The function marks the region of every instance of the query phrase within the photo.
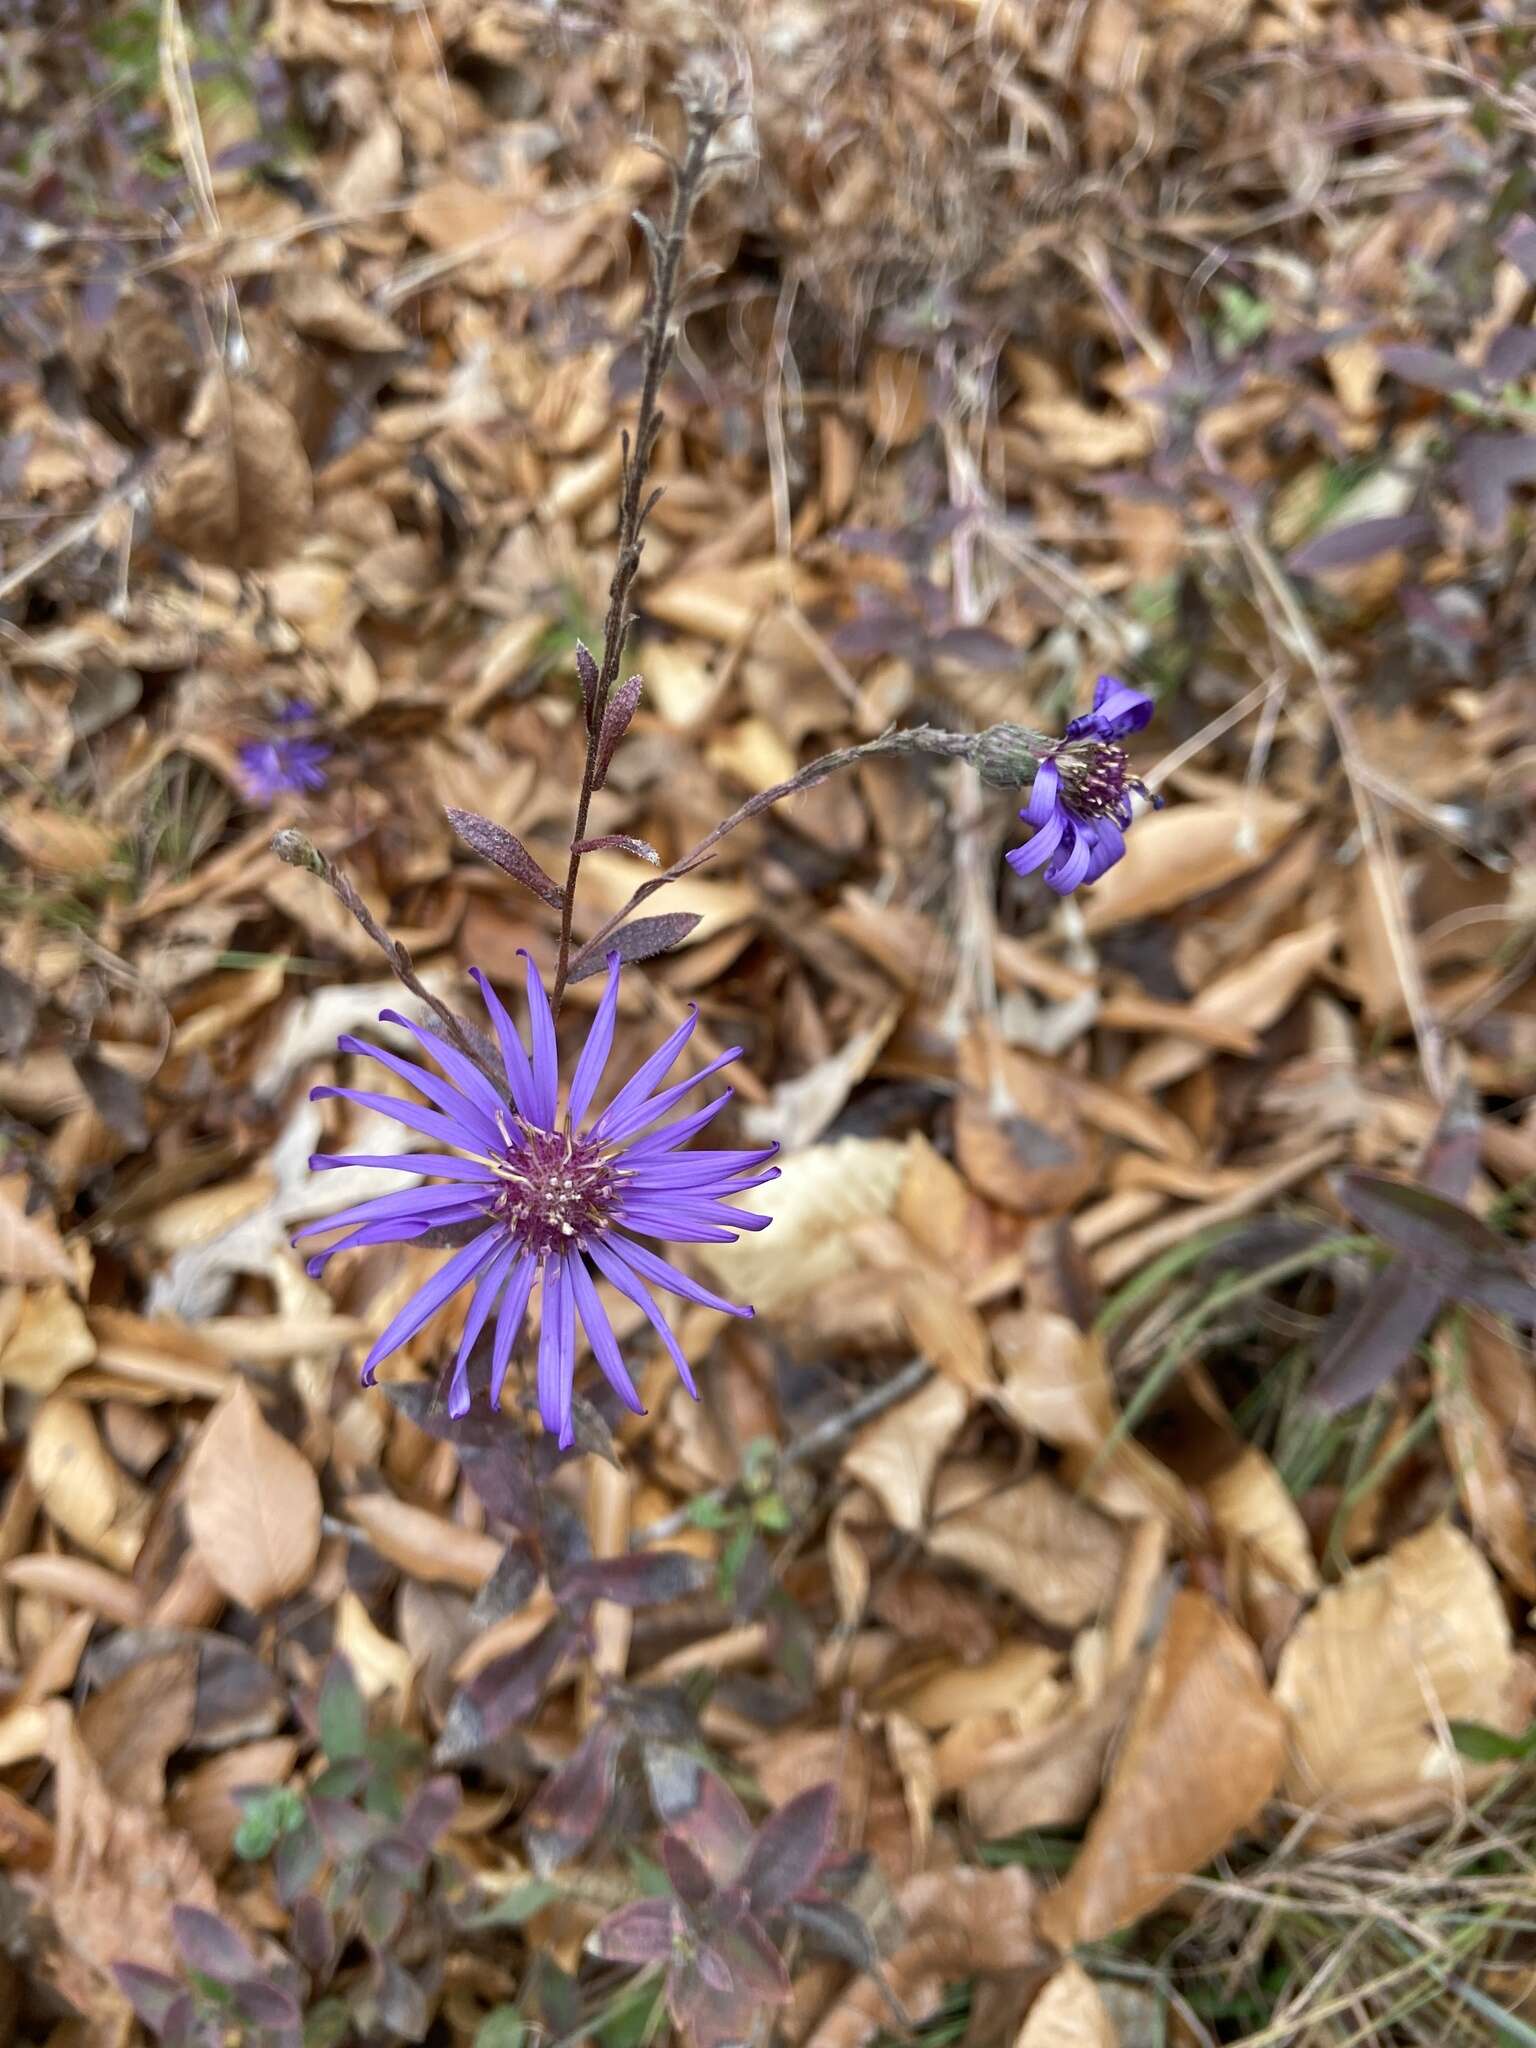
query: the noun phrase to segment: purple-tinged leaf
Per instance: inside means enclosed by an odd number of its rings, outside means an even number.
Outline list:
[[[368,1734],[367,1705],[346,1657],[338,1653],[331,1656],[324,1671],[317,1701],[316,1714],[319,1741],[326,1757],[332,1764],[360,1758],[365,1752]]]
[[[708,1870],[696,1854],[680,1836],[666,1832],[661,1838],[659,1847],[662,1865],[674,1893],[686,1907],[698,1909],[714,1896],[716,1888]]]
[[[805,1933],[814,1947],[864,1973],[876,1972],[881,1953],[865,1921],[844,1903],[825,1897],[789,1900],[784,1910],[789,1921]]]
[[[560,1868],[589,1844],[601,1826],[612,1799],[626,1731],[612,1720],[600,1720],[571,1758],[548,1778],[522,1816],[523,1837],[532,1866],[543,1877]]]
[[[736,1982],[760,2003],[774,2005],[786,2002],[791,1994],[790,1981],[783,1960],[755,1918],[746,1915],[728,1932],[715,1937],[716,1944],[725,1959]]]
[[[562,1622],[548,1626],[525,1646],[492,1660],[454,1695],[433,1756],[438,1765],[451,1766],[465,1761],[530,1718],[575,1642],[571,1632]]]
[[[1287,559],[1288,568],[1299,574],[1312,574],[1327,570],[1347,568],[1373,560],[1393,550],[1410,548],[1435,540],[1438,530],[1433,519],[1423,512],[1397,516],[1366,519],[1339,526],[1294,550]]]
[[[1430,1276],[1452,1284],[1475,1264],[1486,1259],[1509,1266],[1506,1244],[1490,1227],[1460,1203],[1419,1185],[1362,1169],[1348,1169],[1333,1176],[1333,1190],[1349,1217],[1415,1262]]]
[[[563,905],[563,892],[516,835],[479,814],[448,805],[444,811],[457,837],[479,857],[496,866],[540,897],[550,907],[559,911]]]
[[[602,790],[615,751],[627,730],[639,703],[643,688],[643,678],[634,674],[614,689],[604,710],[595,755],[593,788]]]
[[[184,1992],[175,2001],[161,2023],[160,2038],[165,2048],[207,2048],[207,2037],[199,2010],[199,2003],[190,1992]]]
[[[394,1872],[380,1867],[376,1862],[370,1866],[368,1877],[357,1902],[362,1935],[369,1946],[376,1954],[385,1950],[398,1934],[404,1921],[409,1896],[406,1887]]]
[[[572,967],[569,979],[574,982],[597,972],[604,966],[608,954],[616,952],[624,964],[655,958],[683,942],[701,921],[700,913],[670,912],[665,914],[634,919],[603,940],[601,952],[590,952],[584,947]]]
[[[279,1896],[285,1904],[292,1904],[307,1888],[325,1860],[326,1846],[313,1816],[307,1813],[301,1826],[281,1839],[274,1854],[273,1863]]]
[[[1506,326],[1494,335],[1484,355],[1484,371],[1486,378],[1499,385],[1524,380],[1536,364],[1536,330],[1528,326]]]
[[[160,1971],[130,1961],[112,1964],[112,1973],[121,1991],[142,2023],[153,2032],[160,2033],[173,2006],[185,1993],[182,1982]]]
[[[997,633],[978,627],[953,627],[942,631],[929,641],[930,654],[967,663],[982,668],[1002,670],[1018,667],[1021,658],[1019,649]]]
[[[322,1982],[329,1978],[337,1957],[336,1934],[330,1914],[322,1901],[312,1893],[306,1893],[294,1903],[291,1919],[291,1938],[292,1950],[297,1959],[312,1976]]]
[[[1482,380],[1476,372],[1449,353],[1417,345],[1387,345],[1379,351],[1381,364],[1406,382],[1445,394],[1475,394],[1482,389]]]
[[[503,1416],[480,1407],[461,1418],[451,1417],[438,1389],[427,1383],[399,1381],[381,1385],[380,1389],[405,1418],[435,1440],[453,1444],[466,1478],[491,1514],[522,1530],[537,1528],[540,1518],[540,1497],[529,1465],[527,1440],[507,1427]]]
[[[260,1979],[239,1985],[234,1995],[234,2005],[243,2018],[260,2027],[274,2029],[291,2028],[301,2023],[301,2009],[292,1994],[278,1985]]]
[[[1365,1400],[1392,1379],[1428,1331],[1446,1301],[1446,1292],[1438,1281],[1417,1277],[1408,1261],[1397,1260],[1371,1280],[1334,1336],[1325,1340],[1309,1397],[1324,1411],[1337,1414]]]
[[[590,730],[592,712],[600,677],[599,665],[584,643],[578,640],[575,645],[574,662],[583,700],[585,725]]]
[[[259,1970],[256,1958],[242,1936],[220,1916],[200,1908],[179,1905],[171,1908],[171,1929],[178,1948],[190,1969],[221,1984],[237,1984],[252,1978]]]
[[[1500,243],[1501,253],[1517,267],[1530,283],[1536,283],[1536,223],[1526,216],[1521,216],[1513,222]]]
[[[1496,542],[1502,539],[1507,524],[1511,491],[1518,485],[1536,482],[1536,437],[1481,433],[1465,436],[1459,444],[1454,466],[1457,485],[1483,538]]]
[[[520,1610],[535,1591],[542,1576],[542,1567],[529,1542],[521,1539],[508,1547],[489,1578],[481,1587],[470,1607],[468,1620],[475,1629],[484,1629]]]
[[[859,660],[909,652],[920,642],[921,636],[917,624],[908,612],[887,605],[844,623],[828,636],[828,643],[836,654],[847,659]]]
[[[578,1562],[557,1575],[552,1587],[557,1604],[574,1619],[581,1619],[596,1600],[606,1600],[629,1609],[665,1604],[701,1590],[712,1581],[713,1572],[710,1563],[679,1550],[659,1550]]]
[[[683,1749],[658,1744],[647,1751],[645,1762],[652,1802],[663,1825],[679,1835],[701,1860],[718,1887],[738,1879],[752,1846],[753,1826],[740,1802],[720,1777]]]
[[[637,837],[620,834],[607,834],[575,842],[572,851],[584,854],[601,851],[616,851],[641,859],[653,865],[660,865],[660,856],[648,842]]]
[[[755,1914],[770,1914],[809,1887],[830,1853],[837,1814],[837,1789],[830,1782],[801,1793],[769,1817],[756,1836],[742,1875]]]
[[[411,2042],[424,2041],[431,2022],[431,2013],[425,1990],[389,1953],[376,1955],[374,1965],[376,1973],[374,1997],[379,2021],[401,2039]]]
[[[431,1853],[459,1813],[463,1798],[462,1785],[456,1776],[443,1774],[432,1777],[419,1787],[407,1807],[401,1830],[410,1843],[424,1855]]]
[[[336,1861],[347,1861],[362,1856],[388,1833],[388,1822],[381,1816],[367,1812],[348,1800],[312,1797],[310,1803],[312,1813],[331,1858]]]
[[[1523,1326],[1536,1326],[1536,1284],[1522,1272],[1514,1270],[1507,1260],[1477,1260],[1464,1275],[1457,1290],[1459,1298],[1495,1313],[1505,1315]]]
[[[671,1958],[675,1937],[683,1931],[683,1924],[673,1900],[654,1898],[636,1901],[611,1914],[587,1937],[586,1951],[601,1960],[640,1966],[653,1964]]]

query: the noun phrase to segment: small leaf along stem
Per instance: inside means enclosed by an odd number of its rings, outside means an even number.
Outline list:
[[[564,886],[558,956],[551,1001],[558,1012],[569,977],[574,901],[591,801],[603,765],[604,715],[617,677],[631,621],[628,602],[641,560],[643,525],[661,492],[643,493],[661,423],[658,396],[674,348],[671,323],[688,224],[702,184],[709,147],[728,110],[724,92],[705,87],[688,104],[688,145],[675,173],[671,217],[663,235],[642,219],[654,264],[650,302],[643,328],[645,343],[641,392],[633,440],[624,435],[616,558],[604,628],[602,657],[595,683],[586,698],[586,755]]]

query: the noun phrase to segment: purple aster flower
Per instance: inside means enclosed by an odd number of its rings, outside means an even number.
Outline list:
[[[345,1227],[347,1233],[308,1262],[313,1275],[337,1252],[359,1246],[410,1241],[449,1225],[472,1233],[387,1325],[364,1361],[363,1382],[460,1290],[474,1283],[447,1398],[451,1414],[470,1408],[468,1365],[473,1346],[495,1312],[490,1401],[496,1406],[535,1288],[542,1290],[536,1381],[542,1420],[564,1448],[572,1442],[572,1393],[579,1321],[603,1376],[632,1412],[644,1412],[594,1280],[600,1274],[654,1326],[690,1395],[698,1396],[690,1368],[652,1293],[653,1287],[734,1316],[753,1314],[700,1285],[636,1238],[722,1243],[771,1220],[735,1207],[726,1198],[778,1177],[765,1163],[777,1147],[743,1151],[682,1149],[722,1110],[732,1090],[688,1114],[663,1122],[695,1087],[741,1054],[733,1047],[684,1080],[663,1085],[695,1028],[696,1011],[623,1083],[600,1112],[591,1114],[612,1046],[620,987],[620,956],[611,953],[607,985],[572,1075],[562,1113],[554,1021],[538,969],[525,953],[531,1053],[485,975],[472,969],[496,1033],[505,1080],[501,1089],[441,1036],[389,1010],[380,1019],[411,1032],[441,1073],[347,1035],[339,1049],[374,1059],[418,1090],[430,1109],[391,1095],[327,1086],[314,1089],[314,1100],[335,1096],[366,1105],[447,1148],[441,1153],[378,1157],[315,1155],[311,1167],[372,1166],[432,1175],[446,1184],[379,1196],[310,1226],[299,1237]]]
[[[1160,802],[1130,770],[1122,739],[1150,722],[1154,700],[1110,676],[1099,677],[1092,710],[1070,721],[1061,740],[1053,742],[1040,761],[1022,820],[1036,829],[1028,843],[1007,853],[1008,864],[1021,876],[1042,868],[1046,884],[1062,896],[1100,877],[1125,854],[1125,832],[1132,823],[1131,791],[1135,791],[1160,807]]]
[[[246,742],[237,749],[246,795],[256,804],[271,805],[279,795],[324,789],[327,779],[324,768],[333,750],[323,742],[294,733],[280,733],[273,738]],[[287,703],[278,715],[278,725],[292,727],[309,723],[315,715],[312,707],[299,699]]]

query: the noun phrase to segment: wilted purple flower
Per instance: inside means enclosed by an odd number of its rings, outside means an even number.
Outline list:
[[[237,751],[246,795],[253,802],[269,806],[279,795],[324,789],[327,779],[324,768],[333,751],[328,744],[293,732],[279,732],[274,738],[244,742]],[[315,716],[312,706],[298,699],[288,702],[277,716],[279,726],[295,727],[308,724]]]
[[[1030,841],[1006,855],[1010,867],[1023,876],[1043,867],[1046,885],[1063,895],[1096,880],[1125,854],[1125,831],[1132,822],[1130,792],[1135,791],[1161,805],[1138,778],[1129,775],[1127,754],[1119,741],[1149,723],[1154,700],[1114,678],[1099,677],[1092,710],[1070,721],[1061,740],[1053,743],[1042,757],[1021,819],[1036,829]]]
[[[460,1289],[475,1282],[449,1388],[449,1412],[462,1416],[471,1404],[467,1370],[472,1348],[495,1308],[490,1400],[496,1406],[534,1288],[543,1290],[536,1376],[541,1416],[564,1448],[572,1441],[572,1393],[578,1318],[604,1377],[632,1412],[644,1412],[594,1281],[593,1268],[639,1308],[657,1331],[690,1394],[697,1394],[689,1366],[651,1291],[654,1286],[730,1315],[751,1316],[751,1309],[720,1298],[634,1239],[636,1235],[686,1242],[733,1242],[739,1230],[764,1228],[770,1218],[739,1209],[724,1199],[777,1177],[765,1164],[775,1149],[687,1152],[682,1149],[730,1100],[729,1090],[701,1109],[669,1123],[661,1122],[698,1084],[739,1056],[730,1048],[688,1079],[661,1087],[695,1028],[695,1012],[622,1084],[600,1114],[589,1116],[612,1046],[620,985],[619,955],[608,954],[608,981],[560,1111],[555,1027],[541,977],[525,953],[532,1060],[507,1010],[481,972],[472,969],[496,1032],[505,1078],[505,1094],[440,1035],[388,1010],[380,1019],[411,1032],[447,1078],[347,1034],[339,1049],[375,1059],[428,1098],[430,1110],[390,1095],[326,1086],[313,1090],[314,1099],[337,1096],[363,1104],[452,1149],[442,1154],[385,1156],[315,1155],[312,1167],[373,1166],[434,1175],[450,1184],[379,1196],[308,1227],[300,1236],[346,1227],[349,1233],[308,1261],[314,1275],[336,1251],[411,1240],[448,1225],[475,1226],[473,1234],[391,1320],[364,1361],[364,1381]]]

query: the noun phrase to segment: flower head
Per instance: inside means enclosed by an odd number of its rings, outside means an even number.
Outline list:
[[[247,741],[238,748],[238,758],[246,794],[252,802],[269,806],[279,795],[324,789],[327,779],[324,766],[333,751],[327,744],[291,730],[267,739]],[[278,716],[278,726],[293,728],[309,724],[315,716],[311,705],[295,699],[286,704]]]
[[[1041,759],[1022,820],[1035,828],[1030,841],[1006,855],[1009,865],[1021,876],[1043,868],[1046,885],[1063,895],[1096,880],[1125,854],[1125,832],[1132,822],[1131,791],[1160,803],[1130,771],[1122,739],[1149,723],[1154,700],[1112,677],[1099,677],[1092,710],[1070,721],[1061,740],[1052,743]]]
[[[688,1079],[662,1086],[695,1028],[695,1012],[620,1086],[600,1113],[591,1114],[612,1046],[621,968],[617,953],[608,955],[608,981],[561,1107],[555,1028],[542,981],[531,958],[525,958],[531,1053],[486,977],[472,969],[499,1042],[504,1089],[438,1034],[388,1010],[380,1019],[411,1032],[441,1073],[347,1035],[339,1049],[375,1059],[426,1097],[429,1109],[390,1095],[336,1087],[316,1088],[314,1098],[339,1096],[378,1111],[448,1149],[440,1153],[372,1157],[315,1155],[314,1169],[363,1165],[433,1175],[445,1185],[382,1195],[309,1226],[300,1237],[345,1227],[348,1233],[308,1261],[316,1275],[336,1252],[364,1245],[410,1241],[449,1225],[470,1234],[383,1330],[364,1363],[364,1381],[460,1290],[474,1282],[448,1394],[449,1412],[462,1416],[470,1405],[468,1358],[495,1311],[490,1398],[497,1404],[534,1289],[541,1291],[537,1378],[540,1413],[563,1447],[572,1442],[572,1400],[578,1321],[606,1380],[632,1411],[644,1412],[594,1280],[599,1275],[640,1309],[665,1344],[690,1395],[697,1392],[686,1360],[656,1301],[653,1287],[738,1317],[753,1313],[705,1289],[636,1238],[721,1243],[770,1221],[725,1199],[773,1179],[772,1146],[751,1151],[683,1150],[730,1099],[730,1090],[689,1114],[663,1122],[698,1084],[740,1055],[733,1047]]]

